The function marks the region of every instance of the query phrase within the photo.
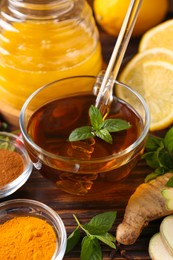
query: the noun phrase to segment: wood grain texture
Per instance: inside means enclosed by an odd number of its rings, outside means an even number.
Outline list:
[[[84,197],[75,196],[67,194],[59,190],[50,182],[41,176],[37,171],[33,171],[31,176],[25,185],[12,195],[7,198],[1,199],[0,202],[7,200],[21,198],[32,199],[37,200],[46,204],[56,211],[61,217],[65,225],[68,235],[72,232],[76,225],[73,215],[74,213],[83,224],[89,221],[94,216],[99,213],[115,210],[117,211],[117,218],[111,232],[114,235],[116,231],[116,227],[121,221],[123,217],[125,207],[130,196],[133,193],[137,186],[143,182],[145,177],[151,170],[146,166],[144,161],[139,161],[139,162],[129,177],[121,183],[116,185],[115,190],[109,193],[102,195],[98,194],[94,195],[88,195]],[[148,247],[149,240],[152,235],[159,230],[159,225],[161,220],[151,222],[143,231],[141,235],[135,244],[131,246],[118,246],[117,250],[111,250],[108,246],[102,245],[103,255],[103,260],[117,259],[121,260],[126,259],[136,259],[149,260]],[[80,245],[63,258],[65,259],[74,260],[80,259]]]
[[[72,214],[76,214],[78,218],[83,224],[98,213],[102,213],[106,211],[117,210],[117,218],[111,231],[114,235],[116,231],[116,227],[122,220],[125,208],[130,195],[134,192],[137,186],[143,182],[145,177],[151,170],[146,166],[145,162],[141,160],[136,166],[129,177],[121,183],[116,185],[114,190],[104,195],[100,194],[92,195],[86,195],[85,197],[73,196],[65,193],[57,189],[54,184],[43,178],[38,172],[34,171],[33,172],[27,183],[12,195],[7,198],[0,199],[0,202],[7,200],[18,198],[34,199],[42,202],[46,204],[56,211],[61,217],[66,227],[67,233],[69,235],[75,227],[76,223]],[[103,260],[109,260],[113,259],[120,260],[127,259],[134,260],[132,259],[141,260],[149,260],[148,247],[149,240],[153,234],[159,231],[159,226],[162,220],[160,219],[150,223],[143,231],[134,245],[128,246],[119,246],[118,244],[117,250],[111,250],[108,246],[102,245],[103,255]],[[104,62],[107,63],[111,55],[116,39],[104,32],[99,28]],[[131,39],[124,59],[124,63],[132,57],[137,51],[140,38]],[[80,246],[77,246],[74,250],[64,257],[65,260],[76,260],[80,259]],[[91,5],[92,1],[90,1]]]

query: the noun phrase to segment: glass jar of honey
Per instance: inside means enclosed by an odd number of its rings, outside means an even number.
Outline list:
[[[93,17],[91,8],[85,0],[15,0],[2,0],[0,6],[0,111],[9,122],[13,124],[18,124],[18,119],[21,107],[29,95],[39,87],[58,79],[78,75],[97,75],[102,67],[102,57],[98,31]]]

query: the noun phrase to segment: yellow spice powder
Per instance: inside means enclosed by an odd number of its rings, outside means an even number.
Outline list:
[[[0,225],[0,259],[7,260],[12,260],[10,259],[17,260],[50,260],[55,252],[56,246],[56,236],[54,231],[51,225],[46,222],[46,221],[36,217],[28,216],[30,217],[16,217]]]

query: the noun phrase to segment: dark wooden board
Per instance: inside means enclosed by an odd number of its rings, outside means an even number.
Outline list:
[[[121,222],[127,202],[131,194],[133,193],[137,186],[143,182],[145,177],[151,170],[146,166],[145,162],[141,160],[126,180],[121,183],[116,185],[115,190],[104,195],[96,194],[98,195],[91,195],[89,194],[83,197],[75,196],[67,194],[59,190],[50,182],[41,176],[38,172],[34,171],[25,185],[12,195],[7,198],[1,199],[0,202],[11,199],[22,198],[38,200],[46,204],[56,211],[61,217],[64,222],[68,235],[72,232],[76,225],[73,215],[74,213],[83,224],[89,221],[94,216],[99,213],[115,210],[117,211],[117,217],[114,225],[111,231],[112,234],[115,234],[117,225]],[[114,259],[141,259],[146,260],[150,259],[148,253],[148,243],[151,236],[158,231],[161,220],[157,220],[150,223],[143,231],[136,243],[131,246],[118,246],[117,251],[109,248],[108,246],[102,245],[103,255],[103,260]],[[74,250],[64,257],[64,259],[80,259],[80,244]]]
[[[76,226],[73,216],[74,213],[83,224],[87,222],[91,218],[97,214],[107,211],[116,210],[117,212],[117,218],[111,232],[115,234],[117,225],[122,221],[124,211],[130,196],[135,190],[137,186],[143,183],[145,177],[151,170],[146,166],[145,162],[141,160],[136,166],[129,177],[121,183],[115,185],[115,190],[105,195],[100,194],[94,195],[87,195],[84,197],[75,196],[67,194],[59,190],[50,182],[41,176],[38,172],[34,171],[33,172],[27,183],[12,195],[6,198],[0,200],[0,202],[7,200],[18,198],[34,199],[42,202],[46,204],[56,211],[61,217],[64,222],[68,236]],[[149,240],[154,233],[158,232],[161,219],[151,222],[143,231],[134,245],[128,246],[118,246],[116,250],[111,250],[108,246],[102,245],[103,255],[103,260],[115,259],[120,260],[126,259],[149,260],[148,247]],[[104,32],[100,28],[100,37],[104,62],[107,63],[111,55],[116,39],[116,38],[109,35]],[[137,51],[140,38],[131,39],[124,60],[125,64]],[[80,244],[74,250],[64,257],[65,260],[75,260],[80,259]]]

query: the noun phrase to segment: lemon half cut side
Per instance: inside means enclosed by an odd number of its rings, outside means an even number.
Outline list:
[[[145,98],[147,103],[149,107],[151,119],[150,130],[153,131],[164,129],[173,123],[173,65],[167,62],[161,61],[149,61],[144,64],[144,89],[146,89],[145,94]]]
[[[124,83],[133,88],[143,96],[144,96],[143,80],[143,75],[144,63],[148,61],[165,61],[173,64],[173,51],[168,50],[163,48],[154,48],[145,51],[141,53],[137,53],[126,65],[120,74],[118,78],[119,81]]]
[[[128,86],[131,80],[132,85],[131,86],[141,94],[145,99],[149,107],[150,113],[150,131],[155,131],[163,129],[167,127],[173,123],[173,63],[165,61],[159,60],[149,60],[151,61],[146,61],[142,63],[142,67],[141,71],[133,72],[133,75],[128,81]],[[130,96],[127,97],[126,93],[117,89],[117,95],[133,105],[133,101]],[[125,76],[121,77],[121,81],[122,80]],[[127,83],[123,81],[123,83]],[[127,73],[126,78],[127,78]]]
[[[142,37],[140,41],[139,48],[139,52],[142,52],[148,49],[150,49],[157,46],[157,47],[166,48],[173,51],[173,19],[170,19],[154,27],[146,32]]]

